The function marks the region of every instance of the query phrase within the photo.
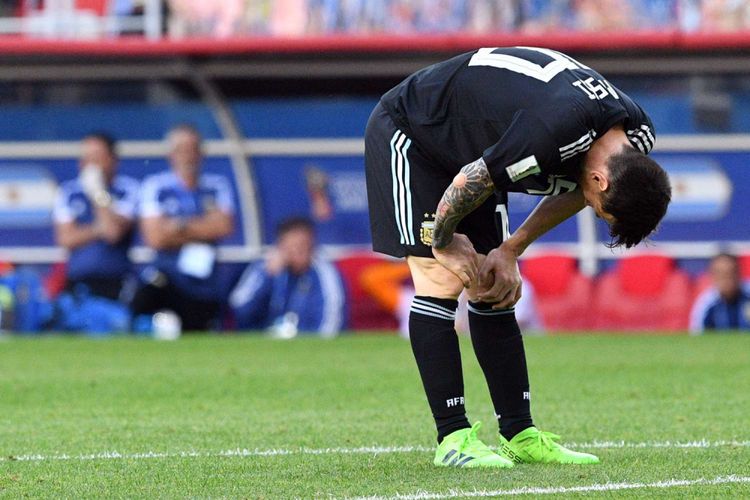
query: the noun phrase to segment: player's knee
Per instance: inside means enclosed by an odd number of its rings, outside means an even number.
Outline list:
[[[463,284],[457,276],[437,262],[435,259],[420,257],[409,256],[407,258],[415,288],[416,295],[440,298],[457,299],[463,290]]]

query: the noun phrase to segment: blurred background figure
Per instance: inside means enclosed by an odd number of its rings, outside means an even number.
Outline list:
[[[219,2],[207,2],[203,0],[170,0],[169,5],[173,14],[169,27],[170,36],[181,37],[189,35],[196,36],[212,36],[220,38],[226,38],[240,33],[243,28],[243,19],[245,7],[243,0],[223,0]]]
[[[145,243],[156,252],[155,261],[142,272],[140,285],[130,306],[138,329],[142,329],[142,319],[162,310],[171,310],[180,318],[183,330],[190,331],[212,329],[219,313],[223,296],[215,264],[217,242],[232,233],[234,226],[234,203],[230,185],[227,179],[221,176],[202,172],[201,135],[190,125],[181,125],[172,129],[167,136],[170,149],[169,160],[172,170],[144,179],[140,208],[141,230]]]
[[[242,330],[268,330],[279,337],[293,337],[299,332],[317,333],[323,336],[336,336],[345,323],[345,293],[339,273],[331,263],[315,256],[315,236],[313,223],[307,218],[296,217],[285,220],[278,225],[276,247],[271,251],[265,261],[250,265],[244,273],[230,295],[229,301],[236,318],[238,328]]]
[[[121,296],[124,281],[131,271],[128,250],[131,242],[138,197],[138,184],[136,180],[117,174],[118,161],[115,140],[105,133],[95,133],[84,138],[82,142],[82,152],[79,162],[79,176],[61,185],[54,210],[55,236],[58,245],[68,250],[67,273],[65,289],[70,292],[85,293],[117,301]]]
[[[712,287],[703,292],[696,300],[691,311],[691,320],[690,327],[691,333],[696,334],[719,330],[745,330],[750,331],[750,283],[743,283],[741,278],[739,262],[736,256],[723,252],[712,259],[709,266],[709,272],[712,282]]]

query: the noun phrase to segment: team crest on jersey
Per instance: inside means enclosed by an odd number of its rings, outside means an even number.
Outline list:
[[[424,220],[421,224],[420,231],[420,239],[423,244],[427,246],[431,246],[433,239],[433,234],[435,222],[435,214],[424,213]]]

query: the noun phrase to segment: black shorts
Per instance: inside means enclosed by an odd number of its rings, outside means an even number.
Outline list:
[[[134,318],[141,315],[150,315],[162,310],[171,310],[181,319],[182,332],[216,330],[221,308],[220,302],[199,300],[187,295],[174,285],[164,273],[158,271],[149,282],[141,283],[130,304],[131,313]]]
[[[433,257],[431,247],[435,213],[438,203],[457,172],[449,172],[428,159],[428,155],[419,146],[398,128],[381,104],[378,104],[370,116],[365,133],[365,164],[370,222],[374,251],[397,257],[412,256]],[[500,245],[508,231],[507,206],[507,193],[497,193],[463,219],[459,224],[456,231],[469,237],[478,253],[485,254]]]

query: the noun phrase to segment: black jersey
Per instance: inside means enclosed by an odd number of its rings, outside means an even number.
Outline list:
[[[467,164],[483,156],[497,190],[523,192],[540,195],[554,195],[576,189],[583,155],[595,140],[617,124],[622,124],[631,144],[646,154],[654,145],[654,130],[650,119],[639,106],[597,72],[564,54],[549,49],[528,47],[486,48],[461,55],[418,71],[383,96],[381,102],[396,124],[430,156],[436,167],[454,174]]]

